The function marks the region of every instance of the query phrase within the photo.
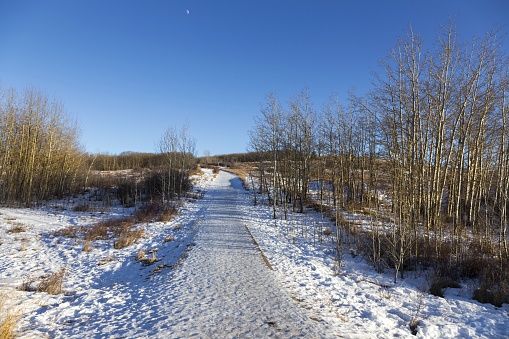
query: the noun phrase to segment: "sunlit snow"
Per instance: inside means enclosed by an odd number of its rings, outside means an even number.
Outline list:
[[[509,305],[500,308],[470,300],[468,284],[461,289],[447,290],[445,299],[427,294],[425,273],[409,273],[408,278],[396,284],[392,284],[392,273],[377,274],[362,257],[351,255],[347,247],[341,269],[336,265],[330,239],[323,237],[321,244],[313,238],[310,227],[318,221],[319,216],[310,214],[292,214],[289,221],[272,221],[270,208],[262,205],[253,206],[252,195],[247,193],[234,175],[222,171],[215,179],[211,171],[206,170],[194,186],[206,192],[203,199],[188,201],[182,206],[180,215],[167,224],[156,222],[144,225],[148,236],[129,247],[117,251],[108,242],[97,242],[91,252],[84,252],[82,240],[55,236],[55,231],[71,226],[85,226],[105,216],[100,213],[77,213],[68,208],[22,209],[0,208],[1,255],[0,270],[0,286],[24,314],[18,336],[24,338],[148,338],[197,337],[276,338],[295,337],[318,338],[336,337],[357,338],[413,338],[408,324],[413,317],[419,322],[417,338],[503,338],[509,335]],[[17,289],[23,282],[63,268],[67,268],[64,286],[65,294],[54,296],[39,292],[22,292]],[[140,249],[156,250],[158,261],[147,267],[134,259]],[[264,262],[247,229],[253,236],[274,270],[270,270]],[[25,225],[25,233],[7,232],[16,223]],[[109,210],[109,214],[127,213],[120,208]]]

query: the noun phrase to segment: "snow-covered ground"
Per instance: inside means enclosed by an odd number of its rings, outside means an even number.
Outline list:
[[[54,232],[72,226],[87,226],[105,216],[98,213],[81,213],[58,209],[16,209],[0,208],[0,287],[25,315],[21,319],[19,336],[25,338],[133,338],[236,337],[377,338],[414,337],[410,332],[409,323],[413,317],[419,322],[417,338],[509,338],[509,305],[500,308],[470,300],[468,287],[447,290],[445,299],[426,294],[425,275],[410,274],[407,279],[392,285],[392,273],[379,275],[360,256],[351,256],[347,250],[341,268],[336,267],[330,240],[325,236],[321,245],[306,226],[314,224],[312,214],[292,214],[289,222],[271,220],[272,211],[266,206],[252,206],[252,196],[246,193],[234,175],[222,171],[214,180],[211,171],[206,170],[195,185],[206,193],[204,199],[185,202],[179,216],[167,224],[156,222],[143,225],[147,236],[129,247],[117,251],[109,241],[95,241],[90,252],[83,251],[84,244],[80,239],[58,236]],[[24,282],[37,280],[45,274],[57,271],[65,266],[64,294],[54,296],[39,292],[24,292],[16,289]],[[151,265],[144,265],[134,259],[139,250],[152,251],[159,261]],[[274,270],[268,268],[251,238],[250,231]],[[25,231],[12,232],[20,225]],[[107,213],[122,213],[112,210]]]

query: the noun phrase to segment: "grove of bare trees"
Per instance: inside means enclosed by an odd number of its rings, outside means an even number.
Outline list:
[[[509,120],[508,116],[509,72],[508,58],[503,49],[503,36],[499,30],[492,30],[480,38],[464,41],[458,37],[454,27],[450,26],[441,30],[431,47],[426,50],[422,39],[410,29],[406,36],[401,38],[383,61],[381,71],[375,75],[371,90],[362,97],[351,96],[345,108],[334,95],[318,113],[311,105],[307,88],[283,106],[276,95],[270,93],[250,133],[250,149],[263,155],[259,163],[259,190],[268,195],[275,217],[286,217],[286,210],[302,211],[305,204],[310,202],[310,182],[319,183],[318,201],[334,211],[332,215],[342,232],[361,235],[356,240],[377,269],[394,268],[396,278],[413,265],[433,266],[439,274],[482,278],[483,291],[504,290],[509,301],[509,253],[507,236],[509,197]],[[353,230],[350,223],[343,223],[345,211],[361,211],[368,216],[368,227]]]
[[[77,183],[77,177],[83,161],[81,146],[78,141],[78,129],[76,124],[67,116],[63,106],[60,102],[50,100],[42,93],[32,88],[26,90],[20,94],[13,89],[7,88],[0,88],[0,203],[29,205],[52,196],[61,196],[74,188]]]
[[[171,199],[176,194],[178,198],[189,189],[189,174],[196,166],[195,154],[196,146],[195,139],[189,135],[187,124],[179,132],[174,128],[168,128],[161,138],[159,144],[159,151],[163,158],[162,166],[159,171],[159,175],[161,180],[161,194],[163,202],[167,199]]]
[[[35,203],[40,203],[49,199],[61,197],[69,193],[82,192],[91,185],[112,193],[127,207],[144,198],[161,197],[163,202],[180,197],[190,188],[189,173],[196,167],[195,150],[195,140],[189,135],[187,125],[179,131],[169,128],[163,135],[159,143],[159,153],[143,153],[125,152],[118,155],[96,154],[85,154],[79,141],[79,130],[76,123],[70,119],[61,102],[50,99],[41,92],[31,87],[20,94],[14,89],[0,87],[0,203],[12,206],[30,206]],[[134,170],[134,172],[104,174],[104,171],[117,171],[119,170]]]

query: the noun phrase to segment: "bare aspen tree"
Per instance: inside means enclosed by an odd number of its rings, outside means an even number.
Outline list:
[[[183,192],[187,190],[187,186],[189,177],[189,173],[194,166],[195,162],[196,142],[194,138],[189,135],[189,125],[184,125],[180,132],[179,147],[179,154],[181,158],[180,163],[180,173],[179,188],[178,192],[179,198]]]
[[[304,209],[304,204],[306,203],[309,186],[310,162],[316,147],[316,115],[311,105],[309,93],[307,88],[289,103],[291,112],[288,117],[291,124],[294,124],[293,128],[295,137],[292,144],[296,158],[296,178],[298,178],[299,191],[300,211],[302,213]]]
[[[280,139],[282,132],[281,126],[282,126],[283,113],[281,105],[277,96],[273,93],[267,94],[266,102],[261,109],[261,118],[255,120],[255,127],[250,133],[250,147],[257,152],[268,153],[271,155],[272,165],[272,193],[270,199],[273,211],[273,218],[277,219],[278,177],[278,164],[280,148]]]
[[[169,127],[165,132],[161,138],[158,145],[159,151],[163,156],[165,164],[165,168],[162,173],[161,178],[161,195],[163,204],[167,199],[171,199],[173,194],[176,187],[176,182],[175,169],[177,165],[178,136],[175,128]]]

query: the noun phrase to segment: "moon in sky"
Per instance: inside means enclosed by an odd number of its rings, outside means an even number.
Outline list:
[[[190,11],[188,10],[185,11],[187,12],[185,13],[190,14]]]

